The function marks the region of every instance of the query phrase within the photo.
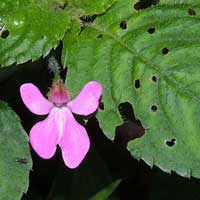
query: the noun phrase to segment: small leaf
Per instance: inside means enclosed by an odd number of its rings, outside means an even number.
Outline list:
[[[107,200],[108,198],[116,188],[119,184],[120,182],[120,180],[117,180],[110,184],[101,191],[96,194],[96,195],[89,199],[92,200]]]
[[[56,48],[58,44],[60,39],[62,39],[66,31],[69,27],[70,22],[68,12],[62,9],[61,5],[55,1],[50,1],[44,0],[40,1],[34,0],[29,0],[25,1],[21,0],[17,0],[13,1],[9,0],[1,0],[0,5],[0,65],[5,66],[10,65],[13,63],[22,63],[27,61],[31,59],[34,60],[38,59],[39,57],[47,55],[52,48]]]
[[[29,184],[29,172],[32,166],[32,162],[29,147],[28,138],[20,123],[20,121],[17,115],[4,103],[0,101],[0,161],[0,196],[2,200],[6,200],[10,199],[15,200],[20,200],[22,195],[27,191]]]
[[[104,110],[99,110],[98,117],[101,127],[108,138],[113,139],[115,134],[115,127],[121,124],[122,120],[118,109],[119,103],[130,102],[133,106],[136,118],[140,120],[146,132],[142,137],[129,142],[128,148],[133,156],[138,159],[142,159],[151,166],[156,165],[166,172],[175,171],[179,174],[186,177],[200,177],[200,138],[199,134],[200,126],[200,73],[199,69],[200,65],[199,49],[200,25],[199,17],[200,9],[200,2],[191,0],[171,1],[161,1],[158,5],[140,10],[134,8],[138,1],[126,0],[119,0],[105,13],[101,16],[97,16],[94,22],[89,24],[85,27],[77,38],[68,45],[64,44],[65,51],[68,55],[66,60],[68,67],[68,77],[67,84],[74,97],[85,83],[92,80],[96,80],[102,83],[104,89],[102,101],[104,104]]]

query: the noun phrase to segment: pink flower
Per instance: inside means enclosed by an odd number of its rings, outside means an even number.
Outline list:
[[[49,101],[42,95],[37,87],[31,83],[23,84],[20,88],[20,93],[23,101],[27,108],[33,113],[39,115],[44,115],[48,114],[47,118],[44,120],[35,124],[32,128],[30,132],[30,142],[33,148],[41,158],[48,159],[54,155],[56,150],[57,144],[59,145],[62,151],[62,155],[65,163],[69,168],[75,168],[79,165],[86,155],[89,149],[90,143],[87,133],[84,127],[77,122],[74,117],[72,113],[85,116],[89,115],[97,110],[99,104],[99,100],[102,93],[102,87],[100,83],[93,81],[87,83],[83,88],[78,96],[74,100],[69,100],[69,96],[67,91],[64,85],[60,80],[54,84],[50,90],[49,95]]]

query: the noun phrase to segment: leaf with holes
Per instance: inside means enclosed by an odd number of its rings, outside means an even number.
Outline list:
[[[6,199],[19,200],[23,194],[27,191],[29,183],[29,171],[32,167],[32,163],[29,148],[28,138],[21,125],[18,117],[5,103],[1,102],[0,103],[0,161],[0,196],[2,200]]]
[[[135,112],[136,118],[140,120],[146,131],[145,135],[138,139],[129,142],[128,148],[133,156],[138,159],[142,159],[151,166],[155,165],[167,172],[174,171],[183,176],[190,177],[188,176],[200,177],[200,137],[199,133],[200,127],[200,60],[199,51],[200,23],[199,19],[200,11],[200,3],[190,0],[172,1],[162,1],[157,5],[144,9],[138,9],[136,0],[119,0],[103,15],[96,18],[94,22],[89,24],[81,33],[71,45],[64,44],[65,52],[67,53],[68,75],[68,86],[72,92],[72,97],[77,93],[85,83],[91,80],[96,80],[102,83],[104,88],[102,101],[104,102],[104,110],[98,111],[98,117],[100,124],[108,138],[113,139],[115,132],[115,127],[122,123],[121,117],[118,109],[118,105],[123,102],[130,102],[133,106]]]
[[[26,1],[20,0],[13,1],[9,0],[1,0],[0,5],[0,65],[5,66],[10,65],[15,62],[16,63],[22,63],[27,61],[31,59],[34,60],[38,59],[39,57],[47,55],[52,48],[56,48],[58,44],[60,39],[62,39],[66,31],[69,27],[70,22],[68,12],[62,9],[61,5],[54,0],[49,1],[47,0],[40,1],[34,0],[30,0]]]

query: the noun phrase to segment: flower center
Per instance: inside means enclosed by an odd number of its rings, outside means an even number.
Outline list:
[[[61,80],[60,80],[56,82],[55,82],[50,89],[50,90],[48,94],[48,99],[57,107],[61,107],[66,106],[67,102],[69,101],[69,97],[68,92],[65,86]]]

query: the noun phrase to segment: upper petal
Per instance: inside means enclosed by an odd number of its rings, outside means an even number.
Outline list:
[[[49,113],[51,108],[52,108],[53,104],[46,99],[41,93],[39,90],[34,84],[30,83],[26,83],[26,84],[21,85],[20,90],[21,97],[23,101],[26,106],[32,113],[40,115],[44,115]]]
[[[66,110],[66,125],[65,123],[63,134],[60,141],[59,142],[59,146],[61,147],[62,153],[63,158],[66,165],[70,168],[76,168],[82,161],[86,155],[89,149],[90,143],[87,133],[84,127],[79,124],[74,118],[71,112],[67,107]]]
[[[53,108],[47,118],[44,120],[35,124],[32,128],[30,132],[30,142],[33,148],[37,153],[39,156],[45,159],[51,158],[54,154],[56,150],[56,146],[58,142],[61,137],[63,130],[63,119],[65,122],[65,118],[63,118],[63,114],[61,109],[57,108]]]
[[[72,112],[80,115],[88,115],[96,111],[98,107],[100,98],[102,93],[102,87],[100,83],[93,81],[89,82],[83,87],[83,88],[78,96],[74,99],[68,103],[68,108],[69,106],[72,111]]]

